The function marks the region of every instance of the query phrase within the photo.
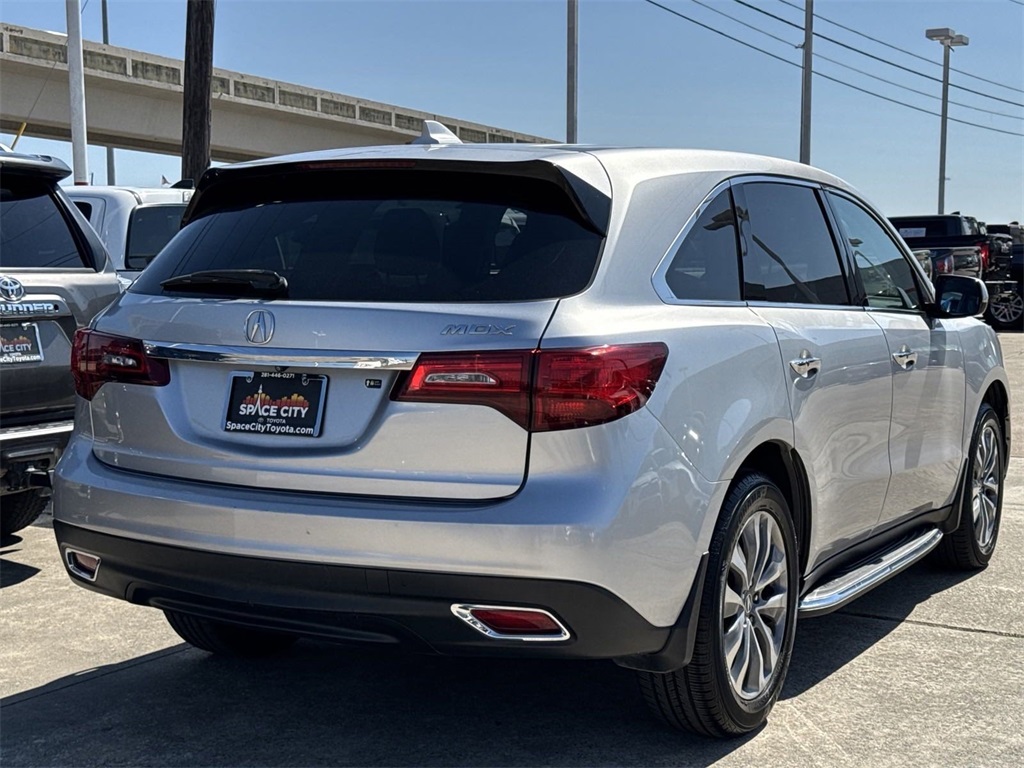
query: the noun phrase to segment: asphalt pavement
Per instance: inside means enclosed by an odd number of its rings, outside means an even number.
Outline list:
[[[973,575],[951,574],[923,562],[837,613],[800,622],[791,669],[783,695],[763,730],[744,738],[722,743],[670,731],[649,718],[631,674],[609,662],[562,662],[455,659],[370,652],[305,640],[284,656],[258,661],[220,660],[181,643],[158,612],[96,595],[72,585],[61,567],[48,517],[0,544],[0,763],[4,766],[600,766],[714,765],[731,766],[1024,766],[1024,462],[1024,334],[1000,334],[1011,382],[1016,431],[996,555],[987,570]]]

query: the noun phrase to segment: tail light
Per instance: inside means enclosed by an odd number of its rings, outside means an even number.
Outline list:
[[[952,274],[954,271],[954,260],[952,254],[934,259],[934,270],[936,274]]]
[[[141,341],[102,333],[93,330],[83,329],[76,332],[72,349],[71,364],[76,392],[87,400],[91,400],[102,385],[107,382],[120,382],[152,386],[163,386],[170,382],[170,374],[167,362],[147,355]]]
[[[639,409],[647,402],[664,367],[668,352],[663,342],[570,349],[505,351],[472,353],[428,353],[421,355],[415,367],[396,387],[392,395],[393,400],[486,405],[496,409],[524,428],[536,432],[585,427],[613,421]]]
[[[979,245],[979,250],[980,262],[982,266],[987,266],[990,257],[989,244],[987,243],[983,243]]]

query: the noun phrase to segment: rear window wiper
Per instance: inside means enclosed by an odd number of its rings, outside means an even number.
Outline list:
[[[245,269],[211,270],[193,272],[173,277],[160,282],[164,289],[182,292],[203,293],[244,297],[283,298],[288,296],[288,283],[286,278],[273,270]]]

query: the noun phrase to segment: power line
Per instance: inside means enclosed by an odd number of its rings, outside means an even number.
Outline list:
[[[895,45],[871,36],[858,30],[835,21],[819,14],[815,13],[815,17],[827,23],[857,35],[878,44],[900,52],[904,54],[928,63],[932,65],[941,67],[943,65],[931,59]],[[1024,93],[1024,89],[998,82],[954,67],[950,67],[951,71],[997,86],[1020,93]],[[778,0],[783,4],[798,10],[803,10],[800,6],[788,0]],[[1024,5],[1024,0],[1010,0],[1020,5]]]
[[[793,67],[801,68],[801,65],[784,58],[712,27],[664,5],[654,0],[643,0],[647,3],[721,36]],[[916,111],[940,118],[940,114],[881,95],[839,79],[819,72],[813,72],[817,76],[879,99]],[[983,125],[960,119],[949,117],[948,120],[984,130],[1024,138],[1024,134]]]
[[[814,36],[863,56],[934,82],[942,82],[941,78],[931,76],[914,69],[888,60],[882,57],[869,53],[849,44],[815,31]],[[803,31],[803,27],[782,17],[753,5],[743,0],[732,0],[735,2],[754,11]],[[1019,107],[1024,107],[1024,103],[1013,101],[955,84],[950,83],[950,87],[965,91],[981,97],[986,98]]]
[[[941,101],[941,97],[933,94],[910,87],[863,70],[832,58],[818,52],[813,52],[813,56],[836,65],[873,79],[931,99]],[[740,19],[699,0],[690,0],[696,4],[745,27],[794,48],[800,47],[783,38]],[[993,115],[1019,120],[1020,116],[987,109],[952,100],[948,100],[950,104]]]

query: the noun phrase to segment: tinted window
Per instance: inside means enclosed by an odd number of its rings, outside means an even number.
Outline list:
[[[815,191],[809,187],[772,183],[751,183],[742,186],[746,208],[740,215],[749,220],[749,226],[745,226],[746,250],[743,263],[745,296],[748,300],[829,305],[844,305],[850,302],[837,251]]]
[[[665,279],[673,294],[680,299],[722,300],[740,300],[738,257],[738,245],[735,216],[730,192],[726,190],[717,196],[699,217],[685,238],[669,267]]]
[[[304,300],[438,302],[526,300],[565,296],[582,290],[590,282],[603,238],[580,222],[563,190],[548,182],[518,177],[419,171],[344,171],[337,175],[321,171],[276,178],[273,182],[253,182],[215,191],[218,204],[212,212],[188,224],[167,246],[132,288],[139,293],[163,293],[160,282],[174,276],[210,269],[270,269],[288,279],[288,298]]]
[[[913,309],[919,306],[918,292],[911,267],[902,253],[886,232],[870,214],[859,205],[844,197],[830,194],[830,200],[844,238],[848,243],[865,290],[868,306],[894,309]]]
[[[52,194],[51,184],[40,180],[8,173],[3,178],[0,188],[0,266],[10,268],[15,267],[68,269],[86,267],[68,224]]]
[[[126,248],[126,269],[143,269],[180,229],[182,215],[186,206],[181,205],[162,205],[138,208],[133,212],[128,231],[128,240]]]
[[[93,207],[92,203],[87,202],[80,200],[73,200],[74,204],[90,223],[92,223]]]

